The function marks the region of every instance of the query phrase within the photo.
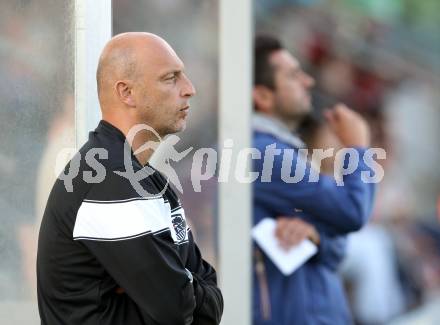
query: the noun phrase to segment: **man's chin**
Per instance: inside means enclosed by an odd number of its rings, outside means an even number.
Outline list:
[[[179,123],[177,127],[177,131],[175,132],[180,132],[185,130],[187,126],[187,122],[185,117],[184,120],[183,118],[180,122],[179,120]]]
[[[178,133],[176,132],[181,132],[185,130],[186,128],[186,122],[175,132]]]
[[[173,134],[181,132],[185,130],[186,128],[186,121],[182,121],[177,125],[176,125],[168,130],[167,134]]]

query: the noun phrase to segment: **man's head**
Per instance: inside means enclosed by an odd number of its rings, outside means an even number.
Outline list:
[[[128,131],[133,125],[143,123],[153,128],[162,136],[180,131],[185,128],[189,105],[189,99],[195,94],[195,90],[191,82],[184,73],[184,65],[172,48],[165,40],[153,34],[147,33],[124,33],[114,37],[108,42],[103,51],[100,58],[97,71],[97,78],[98,92],[103,118],[124,131]]]
[[[262,113],[276,117],[287,123],[298,121],[310,112],[311,108],[310,89],[314,84],[314,79],[302,70],[299,63],[283,46],[280,41],[272,37],[266,36],[260,36],[255,39],[254,60],[254,83],[253,98],[255,110]]]

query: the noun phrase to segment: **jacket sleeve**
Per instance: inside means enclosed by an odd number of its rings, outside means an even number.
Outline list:
[[[196,304],[193,286],[185,268],[184,263],[176,250],[168,228],[151,231],[149,223],[152,216],[145,213],[150,206],[141,204],[153,204],[152,200],[139,202],[133,201],[120,208],[115,205],[102,203],[84,202],[79,211],[76,222],[73,237],[87,247],[114,280],[136,304],[144,318],[145,323],[149,324],[153,321],[158,324],[182,325],[191,324]],[[123,215],[117,211],[126,211]]]
[[[336,270],[344,258],[346,245],[346,236],[334,236],[328,235],[326,231],[318,230],[320,237],[320,241],[317,254],[311,259],[311,262],[317,261],[320,263],[325,265],[331,269]]]
[[[312,167],[306,159],[294,152],[291,167],[288,171],[293,178],[297,166],[304,166],[304,177],[296,183],[287,183],[282,179],[281,174],[285,152],[282,149],[282,154],[274,156],[274,162],[270,181],[262,181],[261,175],[255,184],[254,191],[255,199],[264,205],[271,206],[283,206],[290,205],[292,209],[301,209],[328,226],[336,234],[344,234],[358,230],[365,224],[371,212],[372,208],[375,189],[375,184],[363,182],[361,178],[362,171],[372,172],[362,159],[365,149],[356,148],[359,155],[359,162],[354,172],[343,177],[344,186],[338,186],[334,178],[321,174],[317,182],[310,182],[309,177],[312,171]],[[254,160],[254,167],[256,171],[263,171],[263,160]]]
[[[220,290],[217,286],[216,270],[207,262],[202,257],[200,251],[195,242],[191,230],[189,233],[189,244],[190,250],[186,265],[186,268],[192,272],[194,279],[194,288],[197,306],[194,312],[194,318],[193,325],[216,325],[220,323],[221,318],[223,311],[223,298]]]

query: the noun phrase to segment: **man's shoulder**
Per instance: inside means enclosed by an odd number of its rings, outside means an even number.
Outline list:
[[[110,200],[115,199],[127,199],[151,193],[156,196],[158,191],[154,179],[158,179],[160,183],[164,182],[164,176],[156,169],[149,165],[142,167],[132,156],[131,148],[125,148],[125,143],[122,141],[114,141],[110,138],[91,132],[89,139],[76,153],[66,165],[63,170],[59,175],[54,187],[53,191],[55,191],[58,197],[64,196],[71,200],[74,198],[80,201],[91,196],[104,197]],[[99,199],[95,197],[92,199]]]
[[[107,169],[118,170],[122,169],[124,166],[124,154],[131,158],[131,152],[130,148],[125,148],[125,142],[112,142],[110,138],[91,132],[88,141],[77,151],[82,161],[81,168],[93,167],[93,163],[96,161]]]

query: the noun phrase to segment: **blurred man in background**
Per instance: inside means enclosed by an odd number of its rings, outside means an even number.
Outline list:
[[[342,146],[356,149],[361,157],[354,173],[343,176],[344,186],[337,186],[334,178],[320,174],[318,182],[308,182],[312,167],[308,161],[303,179],[296,183],[286,183],[281,176],[284,149],[295,149],[289,176],[295,174],[295,167],[304,157],[297,154],[303,143],[295,132],[301,122],[311,111],[310,89],[314,84],[313,78],[303,71],[299,63],[276,38],[261,36],[255,39],[254,81],[253,98],[255,110],[253,121],[253,145],[266,155],[273,155],[271,182],[260,178],[254,184],[254,225],[267,217],[275,218],[277,222],[276,236],[283,247],[291,247],[308,238],[318,245],[318,254],[289,276],[285,276],[259,248],[255,247],[253,310],[253,324],[349,324],[351,319],[342,286],[336,270],[344,254],[346,234],[360,229],[367,221],[372,209],[375,185],[361,182],[361,172],[369,170],[362,160],[363,154],[369,145],[369,129],[365,121],[356,113],[341,104],[326,112],[325,116],[328,124]],[[254,160],[254,171],[263,172],[264,165],[262,160]]]

